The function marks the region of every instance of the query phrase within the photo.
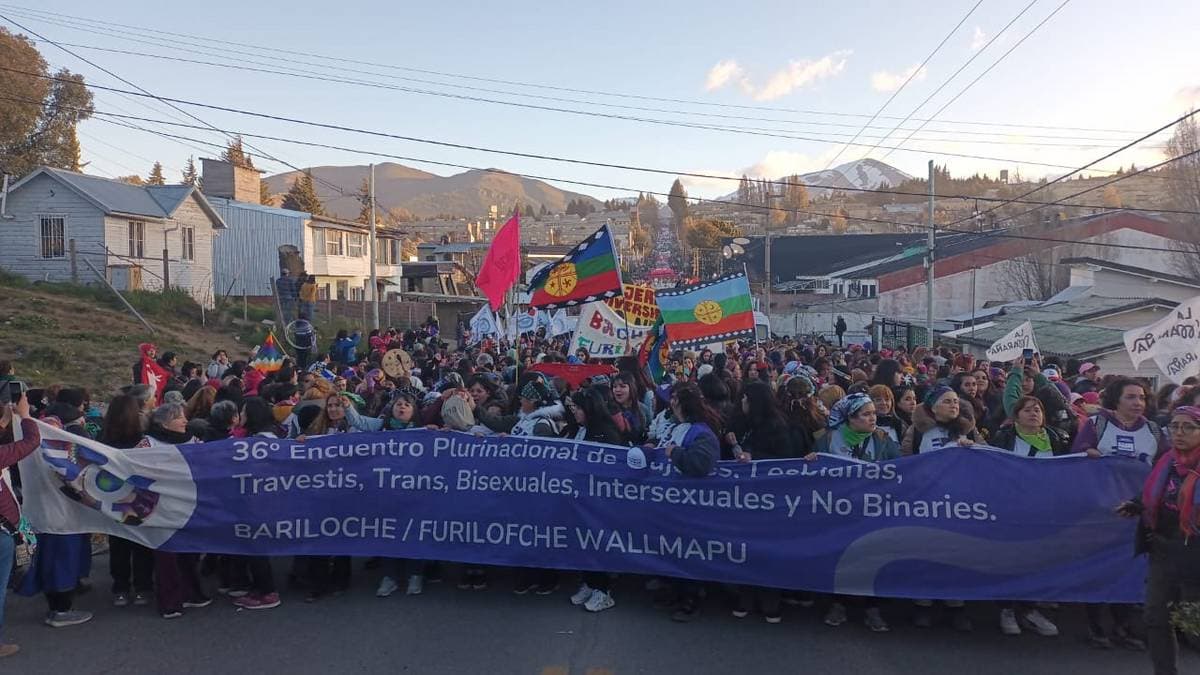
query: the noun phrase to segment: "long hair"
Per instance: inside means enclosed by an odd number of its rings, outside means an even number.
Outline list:
[[[187,403],[185,407],[185,413],[188,419],[205,418],[209,416],[212,407],[216,400],[217,391],[213,386],[205,385],[200,388],[191,398]]]
[[[784,425],[784,421],[775,397],[769,385],[761,382],[752,382],[746,385],[743,393],[748,405],[748,411],[746,417],[750,430],[780,425]]]
[[[678,401],[682,422],[699,423],[707,424],[718,436],[723,433],[723,424],[720,416],[704,399],[697,384],[685,382],[679,384],[673,388],[672,395]]]
[[[630,398],[628,408],[635,411],[639,410],[642,399],[642,390],[635,374],[627,371],[621,371],[614,376],[612,382],[615,385],[618,381],[628,386],[630,390]],[[620,403],[616,402],[618,407],[622,407]],[[616,400],[614,395],[614,402]]]
[[[572,395],[572,401],[584,414],[585,420],[582,426],[587,427],[590,436],[599,436],[611,438],[620,438],[620,433],[613,419],[608,402],[603,391],[593,386],[579,390]]]
[[[141,415],[142,405],[138,398],[130,395],[118,395],[110,403],[103,420],[103,426],[100,441],[117,448],[129,448],[135,446],[144,436],[143,424]]]
[[[1129,386],[1137,386],[1142,389],[1148,404],[1150,400],[1150,395],[1145,385],[1140,381],[1132,378],[1124,377],[1117,377],[1108,384],[1103,390],[1101,397],[1102,407],[1111,411],[1115,411],[1122,395],[1124,389]]]
[[[249,437],[263,432],[275,432],[276,426],[271,405],[263,398],[256,396],[249,396],[242,401],[241,418],[242,426]]]
[[[890,387],[895,386],[895,375],[901,372],[901,367],[898,361],[891,359],[883,359],[876,365],[874,374],[870,381],[871,385],[877,385],[881,384]]]
[[[315,435],[320,435],[326,433],[337,424],[328,417],[328,403],[332,400],[340,400],[341,394],[332,394],[326,397],[324,404],[307,429],[307,433]],[[341,424],[346,424],[346,418],[342,417]]]
[[[646,369],[642,366],[636,356],[623,356],[616,359],[615,364],[620,373],[628,373],[632,375],[636,384],[635,391],[639,402],[647,391],[653,390],[655,385],[649,376]]]

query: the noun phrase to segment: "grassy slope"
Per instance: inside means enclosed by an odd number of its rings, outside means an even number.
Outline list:
[[[130,299],[158,332],[153,335],[106,289],[60,285],[31,285],[7,276],[0,276],[0,360],[12,360],[18,378],[36,387],[59,383],[86,386],[100,397],[107,397],[116,388],[129,382],[131,366],[137,358],[139,342],[153,341],[161,351],[176,351],[181,362],[191,360],[207,364],[210,355],[217,347],[227,349],[232,358],[244,358],[262,335],[262,330],[243,329],[239,340],[235,326],[201,327],[198,307],[180,294],[134,293]]]

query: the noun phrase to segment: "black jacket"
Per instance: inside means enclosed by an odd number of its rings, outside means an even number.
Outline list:
[[[798,444],[793,440],[791,431],[786,424],[781,422],[762,427],[749,429],[739,440],[743,450],[750,453],[752,459],[783,459],[799,457],[798,450]]]
[[[988,440],[988,444],[994,447],[1011,451],[1015,449],[1017,437],[1015,425],[1008,424],[998,428]],[[1050,440],[1052,454],[1056,456],[1070,453],[1071,445],[1071,439],[1064,431],[1048,424],[1045,428]]]

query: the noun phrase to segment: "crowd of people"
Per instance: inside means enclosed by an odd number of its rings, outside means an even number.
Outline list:
[[[1195,486],[1200,449],[1200,387],[1193,383],[1151,391],[1143,380],[1104,374],[1096,364],[1033,357],[997,364],[945,349],[874,349],[870,344],[836,347],[816,339],[783,338],[671,353],[661,384],[633,356],[615,359],[615,374],[593,377],[578,387],[529,369],[537,363],[588,363],[588,353],[567,354],[567,339],[528,334],[514,344],[490,338],[474,341],[461,325],[449,343],[432,318],[417,330],[338,334],[325,351],[266,374],[219,350],[204,364],[144,344],[131,381],[103,404],[79,388],[57,385],[30,390],[3,408],[0,465],[11,467],[39,444],[35,417],[118,449],[255,436],[301,438],[331,434],[420,428],[574,439],[628,446],[659,446],[684,476],[708,477],[720,460],[815,459],[824,453],[878,463],[908,455],[986,445],[1033,459],[1080,452],[1092,457],[1124,456],[1154,467],[1143,494],[1120,507],[1120,514],[1141,517],[1139,545],[1152,560],[1143,631],[1136,626],[1134,606],[1088,605],[1089,641],[1097,647],[1149,648],[1159,672],[1173,672],[1175,637],[1167,608],[1191,582],[1188,570],[1200,567],[1188,539],[1200,523]],[[246,610],[268,610],[281,604],[272,560],[259,556],[172,554],[109,536],[109,571],[113,606],[154,604],[164,619],[212,603],[207,586]],[[805,594],[779,589],[740,587],[729,589],[734,617],[760,613],[767,623],[780,623],[785,606],[820,604],[825,625],[840,626],[855,612],[872,632],[886,632],[902,613],[924,628],[943,620],[961,632],[974,629],[962,602],[905,601]],[[90,536],[28,533],[38,539],[33,560],[15,592],[45,596],[48,626],[61,627],[86,622],[92,615],[73,608],[73,595],[88,587],[91,563]],[[572,579],[571,603],[596,613],[616,606],[612,575],[529,568],[515,571],[514,594],[550,595]],[[349,589],[353,565],[347,556],[315,556],[292,560],[285,583],[315,603]],[[419,594],[449,566],[425,560],[368,560],[380,577],[376,595]],[[644,585],[675,621],[689,622],[715,594],[706,584],[680,579],[647,579]],[[1002,602],[996,606],[997,625],[1004,634],[1059,634],[1044,605]],[[19,481],[0,489],[0,527],[17,532]],[[483,590],[496,578],[495,569],[462,566],[458,587]],[[382,367],[383,355],[402,348],[412,359],[390,375]],[[13,538],[0,535],[0,582],[9,574]],[[147,358],[164,381],[146,384]],[[0,379],[16,380],[10,364],[0,364]],[[14,426],[20,426],[22,441],[11,441]]]

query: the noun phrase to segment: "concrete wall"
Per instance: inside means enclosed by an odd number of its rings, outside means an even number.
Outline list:
[[[201,158],[203,191],[208,196],[215,196],[253,204],[259,203],[261,174],[257,170],[240,167],[218,160]]]
[[[76,245],[78,279],[85,283],[97,283],[95,277],[83,262],[86,258],[103,274],[105,269],[103,214],[99,208],[53,178],[42,174],[8,195],[7,214],[13,218],[0,219],[0,267],[32,280],[71,281],[70,255],[67,249],[63,258],[43,259],[40,253],[40,215],[61,216],[65,218],[65,236],[68,241],[74,238]]]
[[[1071,272],[1071,285],[1092,286],[1094,295],[1103,297],[1126,298],[1142,298],[1155,297],[1182,302],[1200,295],[1200,288],[1173,283],[1169,281],[1156,281],[1140,276],[1114,270],[1100,269],[1095,270],[1082,267],[1074,267]],[[1166,273],[1171,273],[1158,266],[1147,269],[1160,270]]]

